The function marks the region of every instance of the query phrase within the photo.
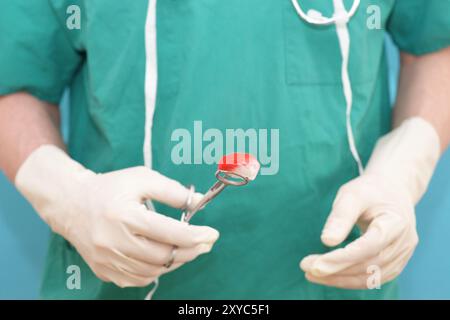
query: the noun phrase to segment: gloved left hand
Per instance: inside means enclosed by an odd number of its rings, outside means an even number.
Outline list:
[[[439,138],[434,128],[427,122],[420,118],[413,118],[406,121],[399,127],[379,140],[364,173],[359,177],[349,182],[340,188],[322,233],[322,242],[328,246],[336,246],[345,240],[356,223],[362,232],[362,236],[346,246],[324,254],[314,254],[304,258],[300,265],[309,281],[329,286],[351,289],[366,289],[374,285],[368,282],[374,272],[379,272],[380,285],[393,279],[399,275],[411,257],[418,242],[414,207],[425,192],[441,152]]]

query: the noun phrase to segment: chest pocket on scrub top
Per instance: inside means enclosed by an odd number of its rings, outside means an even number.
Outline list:
[[[291,85],[337,85],[341,83],[341,74],[342,58],[335,24],[323,25],[317,25],[309,23],[300,17],[291,0],[283,0],[283,16],[286,64],[286,84]],[[379,57],[384,34],[383,30],[372,30],[367,27],[368,9],[373,3],[368,0],[361,1],[353,16],[349,19],[348,28],[350,36],[349,73],[352,85],[369,82],[375,78],[377,73],[375,66],[369,66],[368,63],[373,63]],[[298,4],[305,13],[312,9],[321,13],[325,17],[332,17],[334,12],[333,0],[297,0]],[[343,0],[344,6],[350,12],[355,0]],[[380,25],[384,26],[385,20]]]

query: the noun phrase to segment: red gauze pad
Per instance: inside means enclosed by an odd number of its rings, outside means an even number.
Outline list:
[[[218,165],[218,170],[225,172],[232,173],[236,174],[248,180],[254,180],[259,172],[260,166],[259,162],[255,157],[250,154],[246,153],[234,153],[223,156]]]

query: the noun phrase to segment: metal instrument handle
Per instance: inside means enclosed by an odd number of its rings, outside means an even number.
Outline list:
[[[191,210],[186,212],[184,216],[184,220],[185,222],[189,222],[192,217],[201,209],[205,206],[221,192],[226,186],[222,181],[217,181],[206,193],[204,196],[196,206]]]

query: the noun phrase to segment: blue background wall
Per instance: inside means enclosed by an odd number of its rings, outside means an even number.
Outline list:
[[[419,205],[417,211],[417,219],[420,239],[420,243],[411,261],[400,278],[401,284],[401,297],[405,299],[450,299],[450,251],[447,247],[450,243],[450,150],[443,158],[435,174],[428,192]],[[14,189],[4,176],[0,175],[0,299],[33,299],[38,297],[39,285],[46,253],[46,249],[49,231],[45,224],[39,219],[32,209]],[[395,85],[398,69],[398,53],[389,42],[388,47],[388,53],[391,63],[391,79],[393,96],[395,93]]]

